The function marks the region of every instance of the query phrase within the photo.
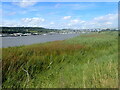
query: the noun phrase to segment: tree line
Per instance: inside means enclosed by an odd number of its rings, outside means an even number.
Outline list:
[[[0,27],[0,32],[3,33],[11,34],[16,33],[46,33],[54,31],[55,32],[57,30],[53,29],[48,29],[40,27]]]

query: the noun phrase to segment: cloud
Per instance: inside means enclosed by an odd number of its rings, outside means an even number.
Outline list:
[[[101,22],[113,21],[117,19],[118,18],[118,14],[108,14],[108,15],[97,17],[94,18],[94,21]]]
[[[32,18],[22,18],[22,19],[18,21],[16,20],[17,21],[9,20],[7,21],[3,20],[3,26],[25,26],[34,27],[38,27],[53,28],[62,28],[60,29],[65,28],[80,29],[90,28],[88,29],[96,28],[117,28],[118,26],[117,27],[118,23],[117,21],[118,19],[118,14],[107,14],[107,15],[96,17],[88,21],[84,21],[84,20],[78,18],[76,19],[69,19],[66,21],[63,20],[59,22],[60,21],[50,21],[46,20],[43,18],[34,17]]]
[[[42,18],[38,18],[34,17],[36,18],[23,18],[22,21],[26,23],[30,23],[30,22],[34,23],[38,23],[43,22],[46,20]]]
[[[118,14],[107,14],[107,15],[96,17],[91,20],[87,21],[86,21],[79,19],[75,19],[68,21],[70,22],[63,25],[68,27],[66,28],[79,28],[77,29],[82,28],[80,29],[87,28],[91,28],[89,29],[96,28],[117,28],[118,26],[118,21],[117,23],[118,19]]]
[[[35,18],[25,18],[21,19],[21,23],[22,21],[24,26],[28,26],[32,27],[33,25],[33,27],[36,26],[36,27],[41,26],[41,24],[46,20],[42,18],[33,17]]]
[[[67,20],[71,18],[71,16],[64,16],[63,19],[66,20]]]
[[[78,19],[74,19],[74,20],[69,21],[74,24],[80,23],[84,23],[86,22]]]
[[[43,22],[46,20],[42,18],[33,17],[35,18],[23,18],[20,20],[19,21],[15,20],[3,20],[2,25],[3,26],[18,27],[16,26],[20,27],[18,26],[22,27],[20,26],[31,27],[36,27],[34,26],[38,27],[41,26],[39,27],[43,26]]]
[[[78,23],[80,21],[78,19],[74,19],[74,20],[69,21],[72,23]]]
[[[94,23],[95,27],[97,25],[99,25],[99,27],[106,27],[104,28],[109,27],[107,28],[112,27],[119,27],[117,26],[118,22],[117,23],[118,19],[118,14],[108,14],[103,16],[97,17],[96,17],[90,22],[88,23]],[[96,24],[96,25],[95,26],[95,24]]]
[[[86,21],[84,21],[80,19],[73,19],[68,22],[64,23],[62,27],[66,28],[77,29],[79,28],[80,29]]]
[[[71,28],[74,27],[79,27],[80,29],[81,25],[83,25],[85,22],[87,22],[79,19],[72,19],[74,20],[70,20],[69,23],[68,22],[66,26],[70,26]]]
[[[51,25],[56,24],[54,22],[50,22]]]
[[[23,8],[30,6],[32,6],[36,4],[37,3],[36,0],[34,0],[34,3],[33,0],[20,0],[22,1],[15,3],[17,2],[12,3],[15,4]]]
[[[111,22],[107,22],[104,24],[109,25],[114,24]]]

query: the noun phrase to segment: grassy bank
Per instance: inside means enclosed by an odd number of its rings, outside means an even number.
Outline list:
[[[114,88],[118,87],[118,69],[117,71],[118,65],[118,36],[117,32],[103,32],[99,33],[94,33],[82,35],[72,38],[68,40],[50,42],[39,44],[37,44],[26,46],[15,47],[3,48],[3,53],[2,57],[3,59],[2,63],[3,67],[3,88]]]

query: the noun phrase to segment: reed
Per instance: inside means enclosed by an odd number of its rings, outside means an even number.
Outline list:
[[[117,72],[118,64],[118,43],[118,39],[117,32],[112,31],[110,32],[94,33],[86,34],[75,37],[68,40],[56,41],[39,44],[30,45],[26,46],[13,47],[3,48],[2,51],[2,57],[3,83],[3,88],[117,88],[118,86],[118,70]]]

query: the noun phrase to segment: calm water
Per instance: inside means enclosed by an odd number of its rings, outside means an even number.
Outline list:
[[[78,34],[59,34],[57,35],[40,35],[28,36],[14,37],[2,37],[2,45],[0,45],[0,47],[11,47],[15,46],[28,45],[37,43],[41,43],[46,42],[58,40],[63,40],[71,38],[80,35]]]

